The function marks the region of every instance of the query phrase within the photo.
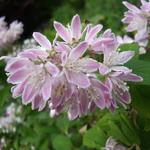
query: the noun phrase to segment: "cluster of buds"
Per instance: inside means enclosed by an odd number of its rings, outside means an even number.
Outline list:
[[[11,44],[19,38],[23,31],[23,24],[21,22],[15,21],[12,22],[8,28],[6,21],[5,23],[5,17],[0,17],[0,49],[4,48]]]
[[[15,124],[21,123],[22,121],[22,120],[19,115],[21,112],[21,106],[18,107],[18,106],[13,103],[11,103],[6,109],[5,115],[2,117],[0,117],[0,131],[3,133],[15,132],[16,131]]]
[[[107,108],[111,111],[115,111],[119,104],[125,106],[131,102],[131,98],[126,81],[130,81],[137,82],[142,81],[142,78],[132,73],[132,70],[124,66],[122,66],[134,56],[134,51],[119,51],[119,46],[124,43],[117,41],[124,41],[119,39],[112,33],[110,29],[106,30],[104,33],[100,33],[102,26],[101,24],[96,25],[88,24],[83,30],[79,16],[75,15],[72,20],[70,25],[66,27],[60,23],[55,21],[54,23],[54,27],[57,33],[52,44],[45,36],[40,33],[36,32],[33,33],[33,37],[40,46],[23,50],[15,57],[8,60],[5,70],[7,73],[8,77],[7,81],[14,85],[11,90],[13,98],[22,97],[22,103],[26,105],[31,103],[33,109],[43,110],[47,105],[52,117],[57,115],[64,111],[66,111],[70,120],[72,120],[83,115],[85,115],[97,107],[102,110]]]
[[[140,8],[137,7],[130,3],[125,1],[125,2],[122,3],[129,9],[127,10],[129,11],[125,12],[125,16],[122,21],[123,21],[123,23],[128,25],[126,29],[128,33],[129,32],[136,32],[135,37],[135,42],[137,42],[139,44],[140,48],[140,53],[145,53],[148,48],[149,50],[148,43],[149,45],[150,30],[149,25],[150,27],[150,2],[144,1],[146,0],[141,0],[141,4],[142,4]]]

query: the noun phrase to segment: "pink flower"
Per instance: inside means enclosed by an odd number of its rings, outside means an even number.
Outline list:
[[[18,39],[23,32],[23,25],[22,23],[17,21],[13,21],[10,25],[10,27],[7,27],[7,22],[5,22],[5,17],[0,17],[0,49],[4,48],[11,44]]]
[[[44,108],[47,101],[51,96],[51,90],[53,78],[59,74],[59,69],[53,64],[49,61],[47,61],[47,59],[49,55],[47,51],[46,50],[52,51],[51,50],[51,44],[46,37],[39,33],[34,33],[33,36],[35,39],[42,47],[38,49],[37,48],[33,49],[29,49],[22,52],[16,57],[10,59],[7,63],[6,69],[5,69],[8,73],[8,82],[14,84],[14,86],[12,89],[13,97],[15,97],[22,96],[22,100],[23,104],[33,103],[32,104],[32,109],[39,108],[40,111]]]
[[[135,37],[135,41],[139,43],[140,46],[145,47],[147,46],[148,42],[149,33],[149,29],[148,24],[149,26],[150,9],[150,2],[146,2],[145,0],[141,0],[142,5],[140,6],[142,7],[138,8],[137,7],[133,5],[128,2],[124,1],[123,4],[129,9],[126,13],[125,11],[125,16],[123,20],[122,20],[124,24],[126,24],[128,25],[126,29],[129,33],[130,32],[136,31]]]
[[[50,115],[53,117],[60,114],[61,112],[66,111],[67,111],[69,120],[73,120],[84,115],[86,115],[97,106],[98,107],[101,109],[104,109],[105,107],[105,98],[104,100],[105,93],[108,93],[108,90],[106,86],[101,82],[94,78],[90,78],[91,84],[91,86],[85,89],[81,88],[79,88],[76,86],[72,84],[68,83],[67,79],[66,79],[65,75],[58,76],[60,77],[55,78],[56,82],[54,80],[55,84],[53,85],[52,92],[52,96],[51,101],[49,106],[50,110]]]
[[[71,43],[76,42],[80,39],[82,35],[81,30],[81,24],[80,17],[77,15],[75,15],[72,19],[71,24],[72,25],[67,28],[60,23],[56,21],[54,23],[54,27],[57,32],[58,35],[67,43]]]
[[[90,80],[88,78],[88,74],[96,71],[97,70],[99,65],[98,65],[97,61],[91,58],[83,58],[83,55],[86,51],[88,47],[87,43],[85,42],[80,42],[76,47],[69,51],[69,50],[65,52],[62,53],[62,62],[63,70],[67,78],[68,82],[76,85],[80,87],[81,88],[86,88],[90,86]]]
[[[8,76],[8,82],[14,85],[11,90],[13,97],[17,97],[21,96],[23,104],[32,103],[32,109],[38,108],[40,111],[48,104],[51,117],[57,116],[62,112],[66,111],[70,120],[86,115],[97,107],[102,110],[106,107],[112,111],[114,111],[117,107],[118,102],[123,105],[130,103],[131,98],[126,81],[132,81],[137,82],[142,80],[142,78],[132,73],[132,70],[123,65],[130,60],[134,55],[133,51],[118,52],[118,47],[126,42],[132,42],[128,37],[117,39],[110,29],[106,30],[103,34],[99,35],[103,25],[98,24],[97,26],[89,25],[82,31],[81,26],[80,17],[76,14],[71,21],[71,26],[65,27],[60,23],[54,21],[54,26],[57,32],[57,33],[52,45],[50,41],[45,36],[38,32],[34,32],[33,36],[35,40],[40,46],[38,47],[27,49],[21,52],[16,56],[8,60],[7,65],[5,69]],[[101,81],[97,79],[98,70],[101,75],[104,76],[105,80]],[[100,53],[103,57],[103,62],[99,62],[95,59]],[[62,40],[58,40],[58,35]]]
[[[116,49],[117,46],[118,48],[118,42],[114,34],[115,33],[112,33],[111,29],[107,29],[102,35],[95,40],[93,42],[91,46],[91,50],[92,49],[94,53],[98,53],[102,54],[104,50],[105,49],[109,50]]]
[[[129,51],[119,52],[116,50],[108,51],[106,48],[104,51],[104,58],[103,63],[100,63],[99,72],[106,77],[105,81],[105,85],[107,86],[109,90],[109,94],[105,94],[105,99],[106,107],[113,111],[117,108],[117,103],[119,103],[123,105],[125,104],[129,104],[131,100],[131,95],[130,97],[129,89],[126,84],[126,81],[130,81],[137,82],[142,81],[142,78],[132,73],[132,70],[124,66],[123,65],[127,62],[134,56],[134,52],[133,51]]]

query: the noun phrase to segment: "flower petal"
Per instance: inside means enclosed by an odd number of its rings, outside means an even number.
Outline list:
[[[34,39],[43,47],[49,50],[51,50],[51,45],[50,41],[46,38],[47,37],[42,34],[38,32],[34,32],[33,35]]]
[[[29,63],[28,59],[24,58],[15,58],[14,60],[9,63],[8,61],[6,68],[5,67],[5,71],[10,72],[14,72],[19,69],[29,64]]]
[[[82,42],[78,44],[70,53],[69,58],[73,60],[77,60],[79,58],[84,54],[88,47],[88,44],[86,42]]]
[[[12,92],[12,96],[13,98],[17,98],[17,97],[21,96],[22,93],[24,89],[24,87],[26,84],[28,80],[26,79],[25,81],[19,84],[14,87],[13,86]]]
[[[93,40],[98,33],[99,32],[100,32],[103,27],[100,23],[99,25],[97,25],[93,27],[89,30],[89,33],[88,31],[85,38],[85,42],[86,41],[89,43]]]
[[[68,116],[69,120],[73,120],[77,118],[79,114],[79,105],[76,103],[75,103],[72,105],[71,106],[68,111]]]
[[[83,58],[78,61],[78,62],[83,69],[83,72],[95,72],[99,67],[99,63],[95,60],[91,58]]]
[[[111,70],[110,68],[105,65],[101,63],[99,63],[99,70],[100,74],[104,75],[108,74]]]
[[[61,23],[55,21],[54,23],[54,27],[60,37],[66,42],[71,43],[72,40],[70,35],[68,29],[64,27]]]
[[[119,78],[125,81],[129,81],[138,82],[143,81],[143,78],[135,74],[131,73],[126,73],[128,74],[120,74]]]
[[[64,102],[68,100],[68,98],[69,100],[72,94],[71,84],[68,83],[64,74],[61,75],[55,78],[53,83],[52,86],[51,98],[51,102],[53,107],[56,108],[62,104],[62,102]]]
[[[125,52],[121,52],[119,53],[117,58],[115,64],[122,65],[129,61],[134,55],[135,54],[134,51],[123,51]]]
[[[71,28],[73,39],[74,37],[77,41],[80,37],[81,35],[81,23],[79,15],[75,15],[72,20],[71,24]]]
[[[141,10],[137,8],[137,7],[130,3],[126,1],[123,1],[123,4],[130,10],[136,12],[134,13],[139,13],[140,11]]]
[[[32,59],[32,60],[36,59],[41,58],[41,59],[46,58],[48,57],[48,53],[44,50],[40,50],[35,48],[31,49],[29,49],[22,51],[24,52],[19,53],[19,56],[29,58],[27,59]]]
[[[86,88],[90,86],[90,82],[87,76],[81,72],[75,72],[67,70],[65,70],[66,75],[67,79],[69,82],[74,84],[80,87],[81,88]]]
[[[88,112],[89,105],[90,101],[89,101],[86,93],[84,89],[80,89],[80,91],[78,88],[79,92],[79,97],[78,95],[79,99],[78,98],[79,102],[78,100],[79,106],[79,115],[81,116],[82,115],[86,115]]]
[[[47,76],[45,80],[45,82],[41,90],[42,90],[42,96],[44,101],[46,101],[50,98],[51,94],[52,82],[51,78],[48,76]]]
[[[59,74],[59,70],[58,67],[54,64],[50,62],[47,62],[45,65],[46,68],[49,73],[54,77],[58,75]]]
[[[7,81],[8,83],[17,84],[23,82],[30,74],[30,72],[26,69],[22,68],[24,69],[20,69],[15,72],[8,77]]]
[[[31,102],[34,98],[37,92],[34,88],[35,87],[31,87],[33,86],[27,84],[24,88],[24,90],[22,96],[22,103],[26,105]]]
[[[132,72],[132,70],[124,66],[114,66],[110,68],[112,69],[111,70],[118,72],[122,72],[127,73]]]

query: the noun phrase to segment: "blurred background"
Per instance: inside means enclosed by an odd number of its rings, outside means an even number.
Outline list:
[[[81,17],[84,22],[84,20],[88,20],[94,23],[98,23],[98,22],[103,24],[105,28],[111,28],[115,31],[120,31],[121,25],[121,20],[123,16],[123,12],[125,11],[125,7],[122,4],[122,0],[104,0],[106,1],[98,0],[0,0],[0,15],[2,16],[6,16],[6,21],[9,23],[15,20],[18,20],[24,23],[24,30],[23,37],[25,38],[30,37],[33,31],[38,30],[43,30],[46,28],[50,29],[48,30],[53,30],[52,23],[55,20],[59,21],[63,23],[68,23],[74,14],[78,13]],[[137,0],[129,0],[129,2],[133,2],[135,4],[141,3]]]
[[[30,106],[25,106],[21,105],[20,99],[15,100],[11,98],[10,87],[6,82],[6,76],[4,72],[5,63],[1,61],[0,66],[0,137],[0,150],[44,150],[99,150],[104,147],[107,139],[111,134],[106,136],[99,128],[95,128],[87,132],[87,130],[95,125],[95,120],[99,120],[106,112],[102,112],[98,111],[80,119],[73,121],[68,121],[65,113],[58,117],[54,119],[50,118],[47,109],[43,112],[32,111]],[[121,20],[123,18],[123,14],[126,9],[122,4],[122,0],[0,0],[0,17],[5,16],[5,21],[9,24],[15,20],[23,23],[23,27],[24,31],[19,40],[15,42],[15,46],[9,46],[0,52],[1,56],[5,54],[13,55],[15,50],[21,48],[26,44],[35,44],[34,41],[27,40],[31,38],[34,31],[38,31],[44,33],[51,41],[54,36],[55,32],[53,28],[53,21],[56,20],[66,24],[70,21],[73,15],[78,14],[80,15],[83,22],[90,22],[94,24],[99,23],[103,24],[104,29],[111,28],[114,33],[121,35],[125,32]],[[129,2],[139,5],[139,0],[129,0]],[[145,143],[146,150],[148,146]],[[121,112],[116,112],[119,114]]]

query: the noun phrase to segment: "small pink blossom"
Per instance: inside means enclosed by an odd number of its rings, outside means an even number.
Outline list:
[[[129,91],[129,89],[126,83],[126,81],[138,82],[143,80],[142,79],[142,78],[132,73],[132,70],[124,66],[123,65],[127,62],[134,56],[134,52],[132,51],[126,51],[120,52],[116,50],[112,50],[112,51],[105,49],[103,53],[104,53],[103,63],[100,63],[99,71],[102,75],[106,76],[105,80],[105,84],[108,88],[110,93],[105,95],[106,107],[113,111],[117,108],[117,103],[119,103],[125,106],[125,104],[129,104],[131,101],[131,97]]]

